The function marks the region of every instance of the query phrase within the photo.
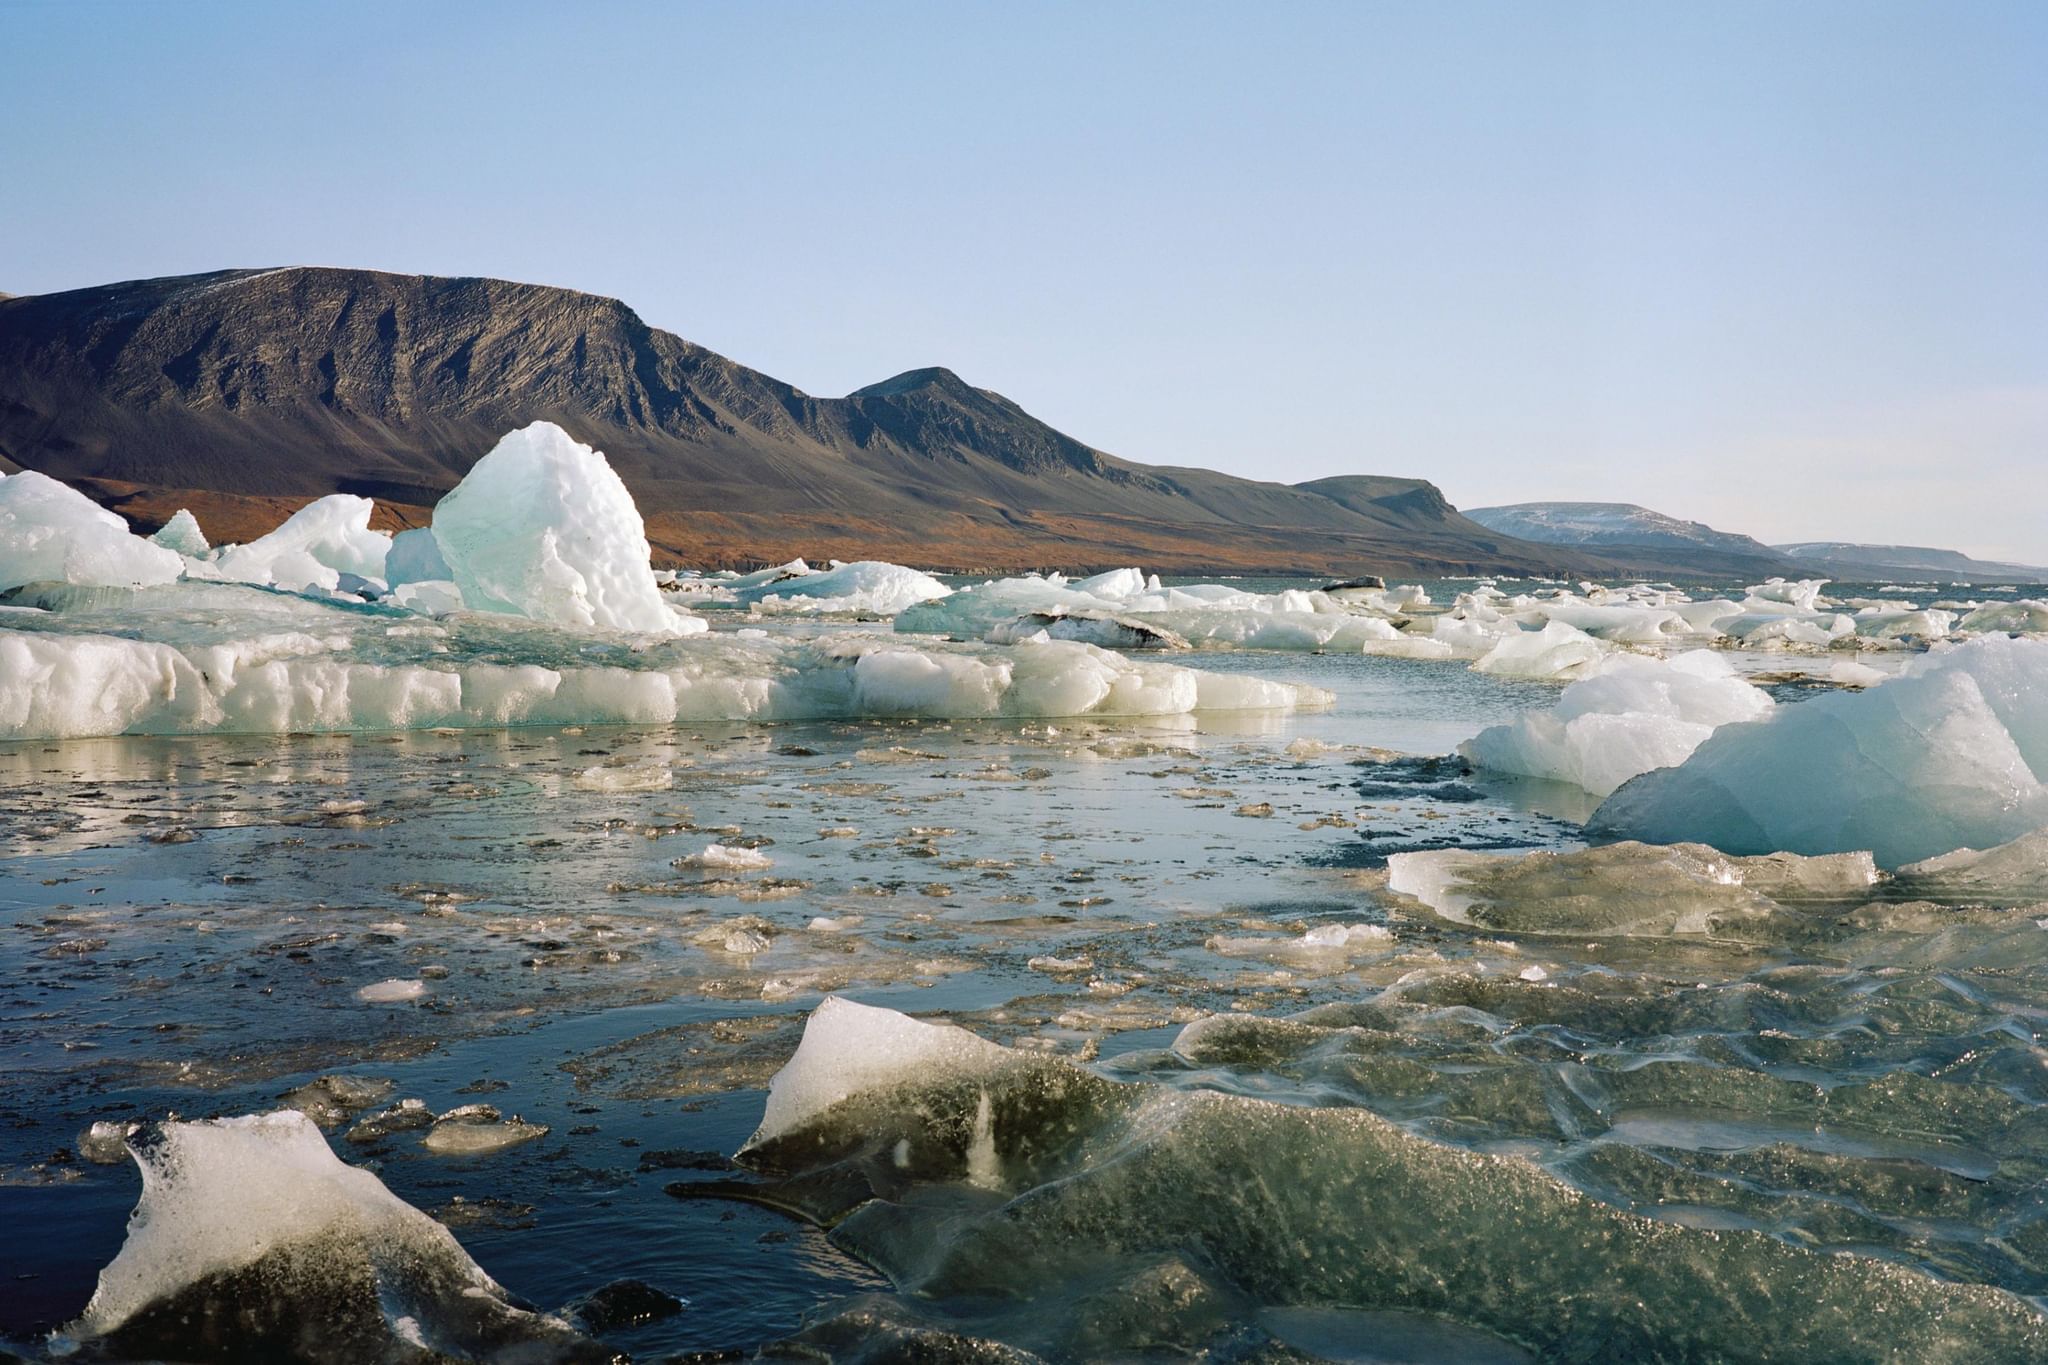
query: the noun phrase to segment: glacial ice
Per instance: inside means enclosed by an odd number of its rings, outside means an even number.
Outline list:
[[[1528,679],[1570,679],[1583,677],[1613,652],[1613,647],[1560,620],[1553,620],[1534,631],[1516,631],[1498,636],[1489,649],[1472,664],[1475,671]]]
[[[675,635],[684,630],[653,578],[644,523],[627,489],[602,454],[576,441],[555,424],[539,420],[502,438],[435,507],[431,533],[469,610],[504,613],[571,627],[600,627],[657,635]]]
[[[1554,1359],[2039,1358],[2048,1347],[2048,1321],[2025,1299],[1981,1284],[1953,1284],[1876,1257],[1815,1254],[1755,1228],[1703,1230],[1622,1210],[1517,1156],[1494,1155],[1419,1136],[1347,1098],[1379,1082],[1413,1094],[1415,1063],[1403,1055],[1398,991],[1376,1005],[1336,1006],[1342,1022],[1232,1016],[1190,1024],[1173,1047],[1194,1069],[1152,1066],[1150,1081],[1122,1082],[1069,1063],[873,1009],[827,1033],[814,1017],[797,1057],[775,1080],[770,1115],[738,1159],[764,1175],[762,1197],[812,1211],[839,1246],[889,1274],[903,1305],[975,1305],[976,1319],[1052,1359],[1123,1358],[1207,1345],[1233,1323],[1232,1303],[1352,1304],[1416,1314],[1440,1313]],[[1567,1064],[1556,1087],[1518,1087],[1471,1055],[1480,1009],[1437,1007],[1425,1015],[1455,1029],[1467,1055],[1438,1079],[1460,1112],[1569,1112],[1591,1130],[1629,1094],[1670,1094],[1704,1066]],[[1601,995],[1519,981],[1480,1000],[1542,1006],[1537,1019],[1578,1018]],[[1275,1074],[1312,1078],[1287,1088],[1307,1102],[1274,1103],[1235,1088],[1272,1083]],[[1021,1359],[1021,1352],[977,1343],[973,1359]],[[1814,1085],[1778,1085],[1813,1110]],[[1007,1199],[964,1198],[972,1185],[1001,1188]],[[841,1342],[875,1341],[871,1316]],[[835,1083],[838,1063],[861,1069],[850,1087]],[[1460,976],[1449,1004],[1480,983]]]
[[[276,529],[247,544],[221,547],[212,557],[212,567],[225,579],[301,592],[336,589],[342,572],[382,583],[391,538],[388,533],[370,530],[368,524],[375,507],[369,498],[336,493],[318,499],[299,509]]]
[[[1825,696],[1717,730],[1683,764],[1643,774],[1614,793],[1596,812],[1590,827],[1605,834],[1662,843],[1701,841],[1731,853],[1873,851],[1881,865],[1891,868],[1965,847],[1986,849],[2048,825],[2048,642],[1992,636],[1923,656],[1890,681],[1866,691]]]
[[[1769,695],[1739,677],[1720,655],[1696,649],[1664,660],[1632,654],[1606,657],[1585,677],[1567,687],[1552,710],[1527,713],[1507,724],[1489,728],[1459,747],[1460,754],[1484,768],[1573,784],[1597,796],[1606,796],[1640,773],[1681,763],[1720,725],[1759,718],[1773,708]]]
[[[238,586],[186,583],[142,590],[74,589],[36,599],[64,609],[20,614],[17,629],[0,629],[0,736],[50,738],[135,734],[422,729],[443,726],[915,717],[1181,715],[1199,711],[1322,707],[1331,699],[1318,689],[1136,660],[1079,643],[1051,641],[1000,649],[852,633],[811,640],[700,634],[663,640],[585,633],[566,638],[545,625],[488,615],[450,617],[445,625],[377,607],[330,604]]]
[[[1972,898],[2004,903],[2048,901],[2048,828],[2044,828],[1986,849],[1965,848],[1900,867],[1897,878],[1915,894],[1937,896],[1947,899]]]
[[[796,572],[770,578],[759,585],[734,586],[735,598],[764,614],[849,614],[893,616],[918,603],[944,598],[953,591],[936,579],[920,571],[881,561],[861,561],[833,565],[829,570]],[[794,570],[802,561],[784,568]]]
[[[0,592],[34,582],[116,586],[160,584],[175,581],[184,570],[184,562],[179,553],[131,533],[123,520],[68,486],[33,470],[0,476]]]
[[[561,1320],[521,1308],[467,1255],[448,1229],[396,1197],[371,1172],[341,1163],[308,1117],[289,1110],[238,1118],[148,1125],[128,1142],[144,1177],[142,1192],[121,1251],[103,1270],[85,1313],[57,1337],[59,1345],[93,1343],[123,1358],[301,1358],[310,1334],[317,1334],[322,1359],[609,1359]]]
[[[395,589],[404,584],[453,581],[454,573],[443,556],[431,526],[399,531],[392,536],[385,561],[384,579],[390,588]]]
[[[928,1082],[963,1073],[972,1074],[1002,1067],[1014,1054],[954,1025],[925,1023],[890,1009],[864,1005],[838,996],[829,996],[811,1012],[796,1054],[773,1076],[760,1124],[742,1151],[785,1136],[851,1096],[915,1081]]]
[[[1133,567],[1070,581],[1060,574],[1024,576],[988,581],[904,610],[895,620],[898,631],[1004,642],[1025,638],[1042,629],[1052,636],[1126,648],[1157,648],[1162,637],[1203,645],[1227,645],[1250,649],[1384,653],[1427,658],[1447,657],[1449,651],[1422,637],[1403,634],[1396,621],[1400,605],[1424,600],[1419,590],[1346,590],[1342,598],[1321,590],[1257,593],[1218,583],[1167,587]]]
[[[211,547],[193,514],[187,509],[179,509],[167,523],[148,539],[187,558],[199,558],[206,555]]]
[[[1580,936],[1766,938],[1760,929],[1781,917],[1781,902],[1857,901],[1880,879],[1868,853],[1847,853],[1809,859],[1783,854],[1734,858],[1697,843],[1660,846],[1626,842],[1574,852],[1495,852],[1455,849],[1394,854],[1388,861],[1388,890],[1417,899],[1448,920],[1497,931]]]

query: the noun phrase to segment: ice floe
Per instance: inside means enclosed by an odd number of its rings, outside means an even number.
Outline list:
[[[854,633],[811,639],[698,634],[661,640],[588,628],[573,635],[501,615],[458,615],[438,625],[395,610],[316,601],[232,585],[184,583],[143,590],[63,589],[34,599],[63,609],[9,618],[18,628],[0,630],[0,736],[54,738],[139,733],[267,733],[557,724],[911,717],[1182,715],[1203,711],[1313,709],[1331,701],[1320,689],[1140,660],[1079,643],[1051,641],[1000,648]]]
[[[1665,660],[1635,655],[1617,655],[1601,659],[1587,676],[1567,687],[1552,710],[1525,713],[1509,724],[1489,728],[1460,747],[1460,754],[1487,769],[1570,783],[1603,797],[1637,774],[1683,762],[1719,725],[1761,718],[1774,706],[1767,693],[1738,677],[1723,657],[1698,649]]]
[[[1591,828],[1610,835],[1659,842],[1699,841],[1732,853],[1874,851],[1880,864],[1892,867],[1956,850],[2002,844],[2048,823],[2048,641],[1989,637],[1924,656],[1884,685],[1779,708],[1764,719],[1721,727],[1678,766],[1649,771],[1616,791],[1595,813]]]

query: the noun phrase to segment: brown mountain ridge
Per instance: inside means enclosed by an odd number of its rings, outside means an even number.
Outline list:
[[[885,558],[937,569],[1102,568],[1134,562],[1162,572],[1537,574],[1694,571],[1697,567],[1518,541],[1461,517],[1427,481],[1359,475],[1288,486],[1198,469],[1136,465],[1096,450],[942,368],[914,370],[839,398],[817,398],[644,322],[622,302],[571,290],[494,280],[301,267],[154,279],[0,301],[0,468],[33,468],[79,485],[147,531],[189,505],[213,539],[247,539],[311,497],[344,490],[377,498],[381,525],[415,525],[505,431],[545,417],[606,453],[639,502],[660,562],[743,566],[794,558]]]

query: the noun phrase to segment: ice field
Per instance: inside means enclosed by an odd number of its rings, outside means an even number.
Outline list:
[[[365,499],[323,498],[252,544],[220,547],[187,515],[150,539],[39,474],[0,475],[0,972],[0,1226],[0,1345],[30,1359],[614,1360],[681,1357],[886,1360],[2048,1360],[2048,590],[1839,583],[1164,582],[1138,569],[983,580],[876,562],[654,573],[638,511],[601,456],[542,423],[507,436],[418,531],[373,532]]]

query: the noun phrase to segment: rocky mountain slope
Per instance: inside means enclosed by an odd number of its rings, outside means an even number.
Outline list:
[[[506,430],[545,417],[607,453],[638,500],[664,559],[703,564],[766,563],[790,557],[883,557],[944,569],[1089,568],[1136,562],[1164,572],[1606,573],[1673,569],[1659,552],[1534,545],[1467,520],[1423,480],[1355,476],[1288,487],[1196,469],[1139,466],[1096,450],[942,368],[914,370],[839,398],[817,398],[644,322],[620,301],[547,286],[325,268],[286,268],[148,280],[0,301],[0,465],[33,468],[81,485],[146,529],[188,504],[216,540],[260,532],[305,498],[340,490],[376,496],[384,525],[413,525]]]

